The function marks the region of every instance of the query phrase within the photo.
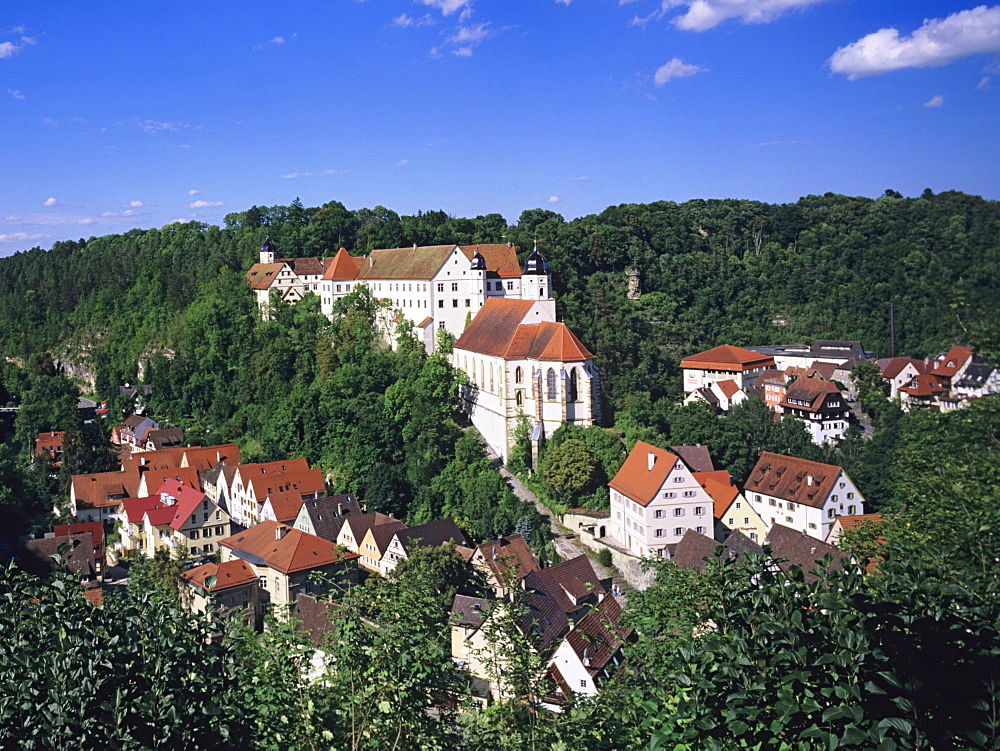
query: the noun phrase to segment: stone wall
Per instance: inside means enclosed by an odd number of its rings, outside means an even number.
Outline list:
[[[576,535],[580,543],[585,547],[596,552],[606,548],[611,551],[613,565],[627,582],[636,590],[645,590],[654,583],[656,574],[653,570],[646,572],[641,569],[641,559],[625,549],[614,540],[606,536],[610,529],[610,521],[608,512],[586,512],[579,510],[562,515],[562,524]],[[601,527],[605,528],[605,537],[600,535]]]

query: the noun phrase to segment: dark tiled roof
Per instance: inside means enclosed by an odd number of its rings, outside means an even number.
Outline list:
[[[778,565],[785,572],[794,564],[802,568],[806,581],[816,581],[819,577],[808,572],[818,566],[817,562],[827,554],[833,557],[829,569],[842,569],[842,559],[848,556],[837,548],[797,530],[778,524],[773,524],[765,540],[765,544],[771,546],[771,555],[776,559],[788,559]]]
[[[456,246],[452,245],[441,245],[373,250],[359,272],[358,278],[362,280],[393,279],[411,279],[430,280],[442,266]]]
[[[397,531],[396,535],[404,550],[410,552],[415,546],[434,547],[450,542],[467,547],[468,542],[464,535],[452,519],[444,518],[410,528]]]
[[[180,446],[183,439],[183,429],[179,428],[171,428],[167,429],[153,429],[146,433],[144,440],[153,444],[153,450],[159,450],[164,448]]]
[[[88,577],[93,581],[96,576],[96,566],[93,536],[89,531],[72,535],[48,537],[40,539],[28,540],[23,543],[17,560],[22,569],[37,576],[47,576],[56,570],[56,565],[51,556],[56,555],[61,545],[69,546],[68,556],[65,562],[64,570],[68,570],[82,577]]]
[[[535,558],[523,537],[519,535],[513,535],[481,544],[476,549],[492,572],[501,584],[505,583],[509,575],[515,581],[522,579],[529,573],[539,568]]]
[[[583,600],[596,600],[599,595],[604,595],[606,591],[588,558],[584,554],[556,565],[531,572],[524,579],[524,588],[544,592],[554,599],[558,607],[565,613],[574,613],[584,606]]]
[[[362,512],[359,504],[353,494],[343,494],[345,495],[327,496],[310,500],[302,501],[302,505],[309,517],[316,535],[326,540],[335,541],[345,521],[347,516],[361,516]]]
[[[686,568],[692,568],[700,571],[704,569],[707,559],[711,560],[715,558],[715,550],[719,547],[723,548],[723,556],[736,557],[741,557],[751,552],[759,554],[763,552],[760,546],[738,531],[733,532],[723,543],[689,529],[677,544],[672,559],[676,565]]]
[[[300,620],[301,628],[315,646],[324,642],[328,633],[335,630],[336,626],[335,614],[339,606],[328,598],[318,599],[314,596],[302,593],[296,598],[294,609],[295,616]]]
[[[796,408],[815,412],[821,410],[828,396],[832,394],[840,395],[839,390],[833,382],[809,378],[799,378],[788,388],[781,404],[782,407]],[[793,404],[792,400],[808,402],[808,406]]]
[[[456,594],[451,609],[451,621],[452,625],[478,629],[482,625],[489,610],[489,604],[486,599]]]
[[[605,597],[597,606],[593,612],[582,618],[565,639],[591,675],[595,676],[605,668],[626,641],[632,638],[634,631],[630,628],[620,625],[622,610],[620,605],[614,597]]]
[[[675,446],[671,447],[672,452],[677,456],[682,459],[691,471],[696,472],[708,472],[715,471],[717,467],[709,452],[707,447],[702,445],[697,445],[693,446]]]

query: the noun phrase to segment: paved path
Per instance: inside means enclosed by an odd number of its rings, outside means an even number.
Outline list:
[[[487,444],[486,449],[494,467],[505,479],[512,492],[521,500],[534,504],[539,513],[550,525],[550,536],[556,551],[565,561],[575,558],[588,552],[577,540],[574,535],[560,524],[558,519],[544,503],[512,473],[508,470],[495,452]],[[602,566],[591,556],[591,562],[597,574],[603,579],[612,579],[622,590],[627,591],[632,589],[616,569]]]

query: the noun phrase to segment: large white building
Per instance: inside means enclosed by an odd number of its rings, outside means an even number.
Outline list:
[[[566,325],[554,320],[552,301],[490,298],[455,344],[452,359],[453,365],[467,373],[469,382],[462,392],[464,406],[473,423],[493,450],[505,460],[514,441],[513,433],[523,415],[532,427],[532,441],[551,435],[562,424],[590,426],[600,423],[600,380],[592,355]]]
[[[864,514],[864,497],[843,469],[836,466],[763,451],[744,486],[744,496],[768,527],[779,524],[795,529],[820,540],[826,539],[837,517]]]
[[[352,257],[342,247],[334,257],[276,259],[273,245],[267,239],[260,250],[260,259],[247,274],[248,282],[255,291],[262,312],[266,312],[271,290],[277,290],[282,300],[295,303],[310,291],[319,296],[323,314],[332,317],[334,304],[363,283],[375,298],[389,303],[388,312],[380,324],[390,342],[401,319],[414,325],[416,335],[428,351],[435,350],[437,330],[442,329],[457,339],[488,299],[528,299],[543,302],[554,318],[555,312],[547,263],[536,248],[529,256],[522,273],[514,246],[509,243],[496,244],[420,246],[374,250],[366,257]]]
[[[670,557],[667,546],[677,544],[689,529],[709,537],[714,533],[713,499],[701,485],[685,462],[675,454],[638,440],[622,466],[610,483],[610,507],[611,537],[637,556]]]

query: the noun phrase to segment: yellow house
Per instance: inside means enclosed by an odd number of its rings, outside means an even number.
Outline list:
[[[768,526],[752,506],[742,495],[737,495],[721,512],[720,517],[716,519],[715,540],[722,542],[734,531],[738,531],[757,544],[762,544],[767,534]]]

